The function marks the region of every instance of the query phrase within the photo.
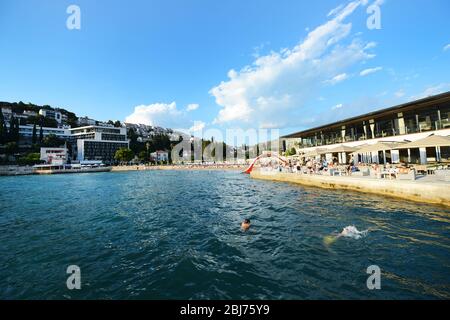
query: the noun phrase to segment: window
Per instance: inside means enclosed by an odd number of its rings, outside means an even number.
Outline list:
[[[418,112],[418,124],[420,131],[421,132],[435,130],[438,126],[438,120],[439,122],[437,107],[428,107]]]
[[[405,131],[406,134],[415,133],[419,131],[417,122],[416,115],[415,113],[404,113],[404,117]]]
[[[375,137],[377,138],[382,137],[391,136],[395,135],[395,131],[394,122],[392,116],[388,118],[384,118],[376,120],[375,131]]]
[[[440,147],[440,151],[441,161],[444,162],[450,162],[450,146],[446,146],[444,147]]]
[[[439,107],[440,113],[440,120],[441,118],[439,129],[445,129],[450,128],[450,104],[449,104]]]

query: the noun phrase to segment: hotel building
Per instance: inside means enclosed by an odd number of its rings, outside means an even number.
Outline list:
[[[43,135],[43,137],[46,137],[50,135],[54,135],[59,138],[66,140],[70,139],[71,135],[70,129],[62,128],[42,127]],[[22,139],[26,141],[24,142],[31,143],[32,139],[33,131],[33,125],[20,125],[19,128],[19,133]],[[40,126],[36,126],[36,134],[37,138],[39,138],[40,132]]]
[[[295,147],[298,154],[306,154],[319,151],[328,158],[334,157],[331,150],[343,145],[356,148],[381,142],[401,143],[415,141],[422,139],[432,134],[444,136],[450,136],[450,91],[441,94],[410,102],[343,120],[329,124],[287,135],[280,138],[280,145],[282,153]],[[377,162],[385,162],[397,163],[406,159],[416,163],[426,164],[429,159],[441,160],[446,159],[450,160],[450,147],[435,147],[431,146],[420,150],[392,150],[389,154],[389,158],[386,162],[385,157],[377,157]],[[349,160],[343,156],[339,155],[339,162],[345,163]]]
[[[122,127],[116,128],[112,127],[94,126],[87,126],[70,129],[71,133],[71,138],[76,149],[77,160],[81,161],[88,160],[100,160],[107,164],[111,164],[115,161],[114,157],[117,150],[121,148],[128,148],[128,144],[126,128]]]
[[[56,110],[44,109],[40,109],[39,112],[40,115],[47,118],[55,119],[59,125],[61,124],[63,119],[62,114],[60,111]]]

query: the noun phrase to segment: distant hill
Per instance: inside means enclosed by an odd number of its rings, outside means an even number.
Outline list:
[[[56,110],[67,116],[67,123],[75,127],[78,119],[75,113],[69,111],[63,108],[55,108],[48,105],[38,105],[30,103],[23,103],[22,101],[18,102],[8,102],[0,101],[0,108],[10,108],[13,113],[18,114],[22,114],[26,111],[33,111],[38,113],[40,109],[52,110]]]

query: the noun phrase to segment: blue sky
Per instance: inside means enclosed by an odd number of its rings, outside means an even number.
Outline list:
[[[85,0],[60,1],[2,0],[0,4],[0,100],[29,102],[62,107],[99,120],[118,119],[176,128],[280,128],[281,135],[429,95],[450,90],[450,4],[449,0],[374,0],[370,1],[226,0],[97,1]],[[67,8],[72,3],[81,8],[81,30],[66,29]],[[369,16],[365,10],[372,4],[378,5],[381,13],[381,29],[369,30],[365,22]]]

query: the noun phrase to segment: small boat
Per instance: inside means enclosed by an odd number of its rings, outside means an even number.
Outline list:
[[[33,172],[36,174],[54,174],[77,173],[83,173],[104,172],[108,172],[112,170],[112,167],[103,165],[97,166],[87,166],[64,164],[59,165],[53,164],[44,164],[40,165],[35,165],[33,168]]]

